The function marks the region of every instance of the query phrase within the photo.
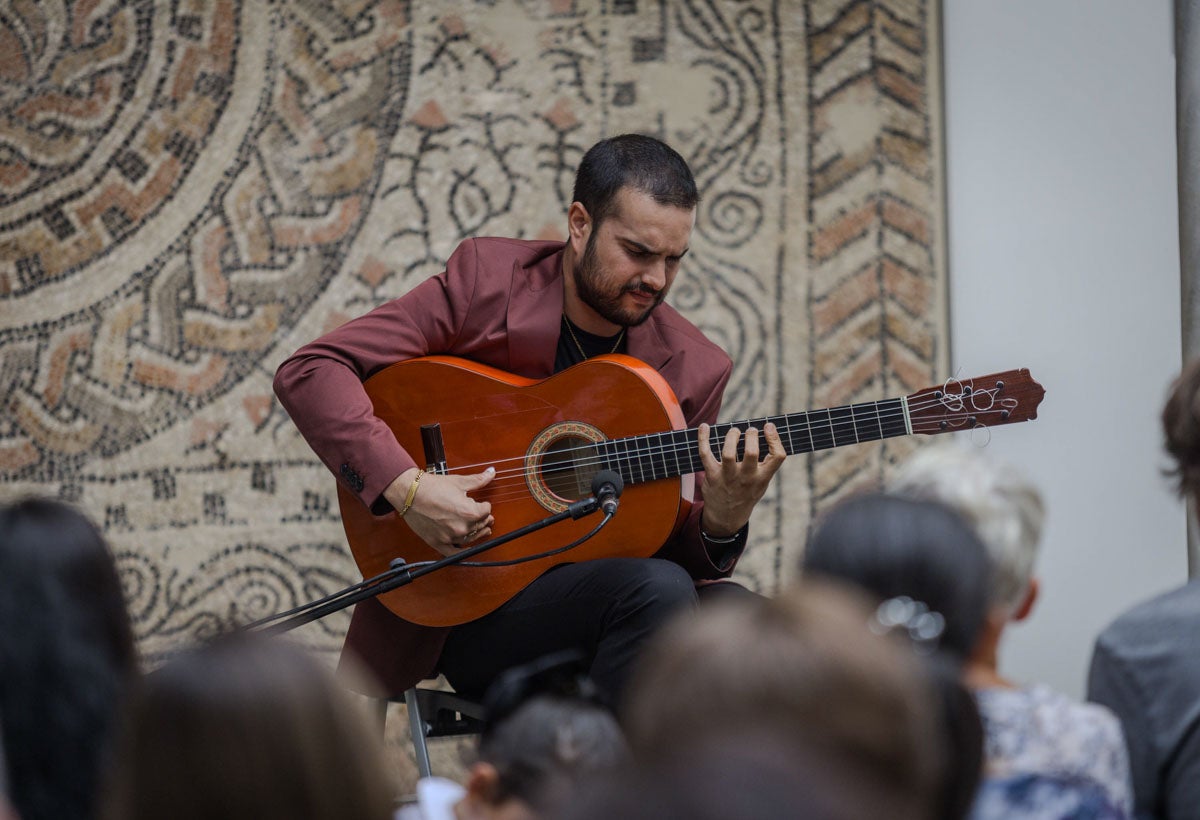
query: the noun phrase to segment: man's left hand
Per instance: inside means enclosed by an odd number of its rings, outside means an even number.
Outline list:
[[[741,432],[736,428],[731,428],[724,439],[719,462],[713,453],[709,441],[711,428],[706,423],[699,426],[699,451],[704,470],[702,489],[705,503],[702,522],[704,532],[715,537],[728,537],[741,529],[749,519],[755,505],[764,495],[771,480],[787,456],[775,424],[766,423],[764,431],[769,453],[763,460],[759,461],[760,443],[758,430],[752,427],[747,429],[745,436],[744,456],[740,461],[736,455]]]

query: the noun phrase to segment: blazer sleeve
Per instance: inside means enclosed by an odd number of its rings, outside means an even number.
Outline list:
[[[377,371],[398,361],[452,350],[467,318],[478,279],[478,256],[474,241],[463,242],[449,259],[444,272],[425,281],[405,295],[343,325],[299,349],[279,366],[274,379],[274,392],[312,449],[337,478],[377,515],[391,509],[381,495],[396,477],[417,464],[414,458],[401,447],[386,424],[376,416],[362,383]]]

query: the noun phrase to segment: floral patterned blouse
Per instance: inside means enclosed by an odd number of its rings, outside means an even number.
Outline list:
[[[988,688],[975,691],[985,734],[984,784],[972,815],[975,820],[1003,817],[1072,818],[1121,818],[1132,812],[1131,780],[1127,748],[1119,721],[1109,709],[1096,704],[1077,702],[1041,684],[1016,689]]]

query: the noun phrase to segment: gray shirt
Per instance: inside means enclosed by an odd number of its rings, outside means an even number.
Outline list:
[[[1200,818],[1200,732],[1195,731],[1200,725],[1200,580],[1133,607],[1105,629],[1096,642],[1088,682],[1088,698],[1112,708],[1123,724],[1129,750],[1134,789],[1134,811],[1138,818]]]

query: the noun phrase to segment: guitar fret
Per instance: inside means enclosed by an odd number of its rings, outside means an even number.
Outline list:
[[[665,464],[662,476],[658,475],[658,469],[662,462],[661,456],[664,451],[662,444],[662,434],[659,433],[655,435],[656,444],[648,453],[651,463],[651,469],[652,475],[655,480],[666,477]]]
[[[807,452],[812,452],[816,450],[815,441],[814,443],[811,424],[808,413],[800,413],[799,415],[803,420],[808,441],[808,448]]]
[[[872,402],[854,404],[851,408],[854,418],[854,423],[856,439],[859,443],[878,440],[881,438],[878,408],[876,403]]]
[[[847,406],[841,406],[827,410],[831,423],[832,446],[844,446],[856,442],[854,436],[852,410]]]
[[[597,444],[599,470],[609,470],[615,472],[624,479],[619,463],[613,458],[613,442],[610,440],[603,440]]]
[[[889,399],[876,403],[880,406],[887,409],[880,413],[882,434],[885,439],[898,436],[907,435],[909,431],[906,425],[902,399]]]
[[[639,476],[638,481],[640,482],[644,482],[648,480],[652,480],[652,471],[651,474],[651,479],[647,479],[646,474],[645,453],[643,448],[639,447],[636,450],[636,462]]]
[[[642,437],[642,444],[638,451],[637,460],[642,463],[642,473],[648,473],[649,477],[646,481],[652,481],[660,476],[655,468],[654,449],[653,438],[654,440],[654,433],[647,433],[647,435]]]
[[[617,470],[626,483],[633,483],[634,478],[631,465],[628,454],[628,449],[627,440],[620,440],[613,443],[614,454],[618,464]]]
[[[788,415],[784,415],[778,419],[777,425],[785,451],[789,454],[794,454],[796,445],[794,438],[795,432],[791,422],[792,416]]]
[[[815,411],[808,416],[810,423],[810,439],[813,445],[813,451],[834,447],[836,443],[833,426],[833,420],[830,409],[823,411]],[[818,427],[812,423],[818,421],[815,417],[817,412],[824,412],[826,419],[822,426]]]
[[[680,445],[678,438],[678,433],[672,432],[670,435],[670,442],[671,454],[674,462],[675,476],[684,474],[679,461]]]
[[[689,445],[687,449],[688,473],[694,473],[702,471],[703,467],[699,452],[698,441],[698,431],[694,428],[686,432]]]
[[[635,483],[639,480],[639,476],[637,470],[638,465],[630,448],[630,439],[624,440],[624,457],[628,475],[629,483]]]
[[[717,461],[721,461],[721,445],[726,434],[733,425],[728,423],[721,425],[713,425],[710,429],[709,445],[712,452]]]
[[[758,431],[759,449],[759,461],[764,460],[769,451],[765,438],[765,429],[766,425],[769,420],[766,416],[758,419],[751,420],[747,423],[747,427],[753,427]],[[744,435],[739,444],[740,455],[744,455],[744,447],[745,439]]]

